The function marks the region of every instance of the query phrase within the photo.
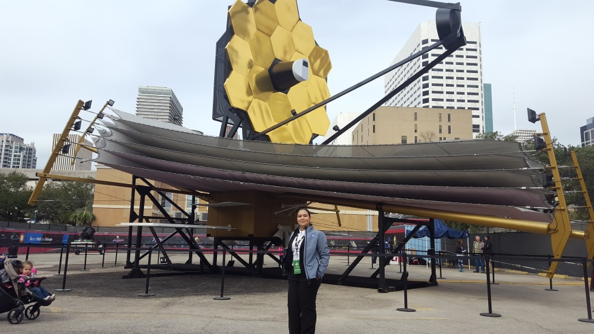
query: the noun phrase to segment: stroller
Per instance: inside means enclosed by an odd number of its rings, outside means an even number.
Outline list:
[[[16,270],[14,265],[18,260],[4,260],[4,269],[0,269],[0,276],[1,280],[0,289],[0,313],[8,312],[7,319],[12,324],[17,324],[21,322],[25,316],[28,320],[34,320],[40,315],[40,306],[49,306],[54,300],[45,300],[36,296],[26,288],[26,282],[19,281],[19,274]],[[44,277],[29,279],[33,282],[36,281],[40,282],[46,278]],[[35,303],[27,307],[25,305]]]

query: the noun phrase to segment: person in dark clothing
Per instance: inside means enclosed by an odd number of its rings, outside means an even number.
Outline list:
[[[288,274],[288,322],[290,334],[296,334],[315,333],[315,328],[317,316],[316,311],[316,301],[317,293],[329,262],[330,254],[325,233],[314,229],[311,223],[311,213],[305,208],[300,208],[297,212],[297,219],[298,227],[292,234],[287,248],[285,252],[283,267],[283,274]]]
[[[485,263],[486,266],[492,265],[488,269],[493,270],[492,262],[493,258],[492,259],[493,254],[493,250],[492,243],[489,236],[485,234],[484,238],[483,247],[483,253],[485,256],[489,256],[489,262]]]
[[[460,238],[457,243],[456,250],[456,252],[457,256],[461,257],[465,255],[463,254],[468,252],[467,251],[464,247],[463,244],[463,242]],[[463,272],[463,259],[458,259],[458,263],[459,271],[462,272]]]

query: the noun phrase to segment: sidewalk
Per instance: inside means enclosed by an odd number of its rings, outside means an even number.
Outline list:
[[[139,297],[145,290],[145,279],[120,279],[129,271],[122,268],[125,258],[121,252],[115,267],[113,253],[107,254],[105,259],[106,269],[100,269],[102,256],[95,254],[88,256],[89,271],[82,272],[83,255],[71,255],[66,284],[73,291],[57,293],[56,301],[49,307],[43,308],[40,317],[34,321],[24,320],[20,325],[0,324],[0,333],[12,333],[23,330],[44,333],[287,333],[286,306],[287,281],[261,278],[228,275],[225,281],[225,296],[232,298],[226,302],[213,300],[220,292],[220,275],[195,275],[152,277],[150,281],[150,293],[155,293],[154,297]],[[409,307],[418,310],[413,313],[397,312],[396,308],[403,307],[403,291],[380,294],[376,290],[323,284],[318,295],[318,318],[317,333],[391,333],[395,332],[432,333],[463,333],[470,332],[493,333],[587,333],[594,331],[594,324],[578,322],[577,318],[587,318],[584,284],[580,279],[572,278],[553,281],[558,292],[545,291],[549,279],[533,274],[528,275],[496,271],[496,281],[501,284],[492,286],[493,312],[502,314],[501,318],[482,317],[479,313],[488,311],[485,275],[443,268],[443,279],[438,280],[439,286],[408,291]],[[59,254],[37,254],[30,256],[42,274],[50,278],[44,285],[52,291],[62,286],[62,276],[56,276]],[[410,280],[427,280],[430,270],[424,266],[409,266]],[[332,257],[329,272],[342,273],[346,267],[346,257]],[[370,261],[366,260],[352,272],[357,275],[371,274]],[[398,265],[389,265],[386,274],[391,278],[400,277]],[[181,262],[187,260],[187,255],[180,254],[173,257]]]

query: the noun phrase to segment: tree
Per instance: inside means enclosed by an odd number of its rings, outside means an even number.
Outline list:
[[[476,137],[476,139],[489,139],[503,141],[512,142],[516,142],[518,137],[519,136],[509,135],[505,136],[501,133],[498,131],[494,131],[496,132],[483,133],[479,133]]]
[[[482,226],[474,225],[466,223],[451,221],[444,221],[444,224],[450,228],[456,229],[462,231],[467,230],[471,233],[478,233],[483,232],[484,227]]]
[[[436,133],[432,131],[428,130],[419,134],[421,143],[422,142],[432,142],[434,141],[436,137]]]
[[[10,221],[25,221],[26,218],[30,216],[33,210],[28,204],[28,200],[32,192],[31,188],[27,186],[28,177],[14,171],[8,174],[0,174],[0,219]]]
[[[38,214],[37,213],[38,220],[46,220],[53,224],[63,225],[76,223],[71,219],[71,215],[78,210],[83,209],[90,211],[92,210],[93,194],[94,184],[79,182],[72,182],[66,181],[62,182],[54,181],[45,185],[39,197]]]
[[[82,208],[84,209],[79,209],[70,215],[70,220],[76,223],[77,226],[89,226],[93,223],[92,222],[96,220],[96,216],[90,211],[87,210],[87,208]]]

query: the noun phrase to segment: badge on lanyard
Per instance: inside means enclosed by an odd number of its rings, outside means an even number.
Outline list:
[[[292,263],[293,267],[293,272],[296,276],[302,273],[301,270],[299,257],[300,253],[300,247],[302,242],[303,242],[305,236],[304,232],[301,237],[302,238],[297,238],[294,244],[295,254],[296,256],[297,254],[297,259],[294,259]]]
[[[301,274],[300,261],[298,260],[294,260],[293,263],[293,273],[296,275]]]

